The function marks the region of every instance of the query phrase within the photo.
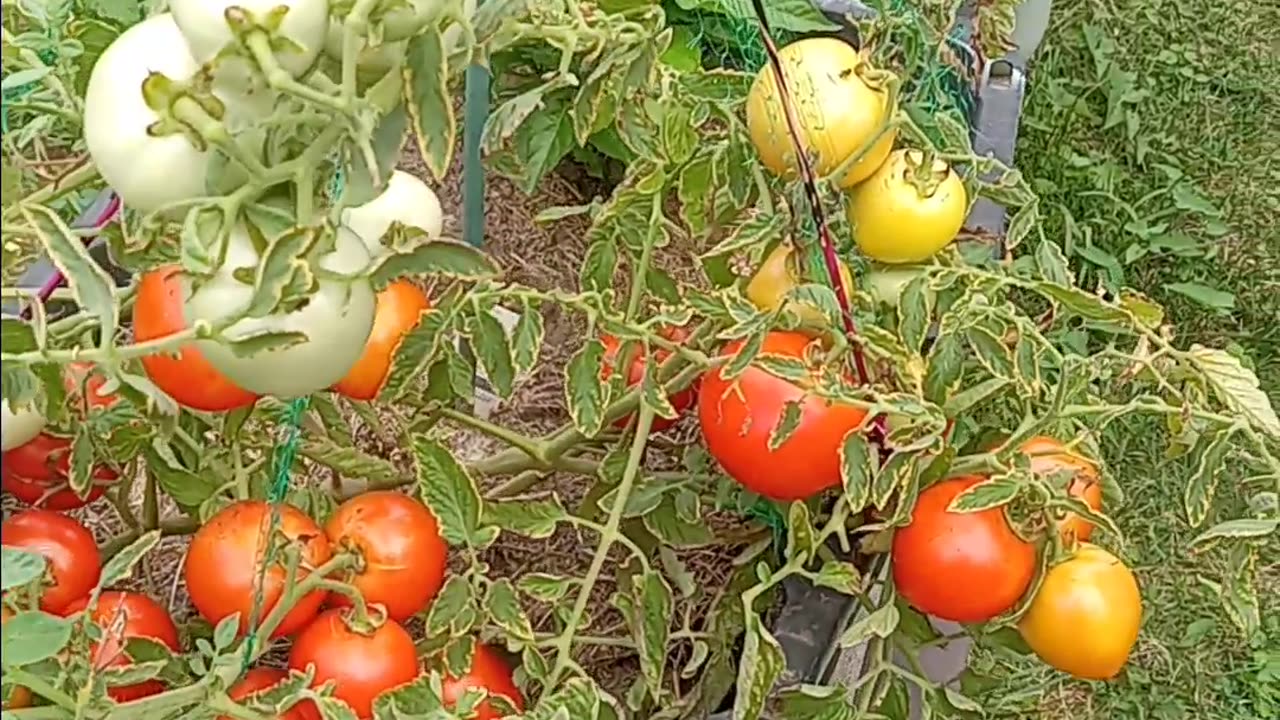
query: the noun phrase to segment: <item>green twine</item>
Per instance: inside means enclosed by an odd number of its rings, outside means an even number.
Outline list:
[[[35,92],[39,84],[39,79],[5,90],[0,97],[0,132],[7,134],[9,130],[9,110],[8,103],[20,100]],[[47,48],[38,52],[37,56],[46,67],[55,63],[57,59],[57,53],[51,48]]]
[[[309,397],[294,399],[285,409],[280,420],[279,430],[281,437],[273,449],[273,475],[271,483],[267,489],[266,498],[271,507],[266,535],[267,545],[264,560],[259,570],[253,605],[247,627],[258,628],[265,600],[264,591],[266,574],[274,562],[275,550],[274,534],[280,524],[280,507],[290,490],[290,473],[296,458],[300,442],[302,420],[309,406]],[[247,670],[254,654],[255,635],[251,634],[246,637],[245,649],[242,659],[242,669]]]
[[[774,551],[780,553],[785,545],[787,532],[787,522],[785,517],[774,502],[761,498],[745,511],[747,517],[759,521],[770,529],[773,540]]]

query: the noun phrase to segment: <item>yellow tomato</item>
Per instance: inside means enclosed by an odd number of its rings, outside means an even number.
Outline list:
[[[875,137],[892,112],[887,92],[868,85],[857,69],[866,62],[851,45],[835,37],[816,37],[800,40],[781,49],[779,55],[804,147],[814,160],[814,170],[820,177],[832,173],[847,159]],[[771,65],[766,64],[755,80],[749,94],[746,109],[748,131],[763,164],[774,173],[783,177],[796,177],[799,168],[775,74]],[[892,151],[895,132],[885,133],[866,154],[848,170],[841,183],[846,189],[870,176]]]
[[[781,306],[790,290],[801,284],[804,276],[798,264],[800,258],[789,243],[782,242],[770,253],[747,285],[745,292],[747,298],[761,310],[772,311]],[[826,317],[819,308],[810,303],[798,303],[794,309],[805,324],[820,326],[827,322]],[[853,287],[853,278],[848,268],[842,261],[838,261],[845,292],[849,293]]]
[[[873,260],[889,264],[917,263],[928,259],[951,242],[963,225],[968,205],[966,191],[960,179],[947,163],[936,159],[927,172],[922,172],[923,153],[916,150],[898,150],[866,181],[853,189],[847,211],[857,245],[862,252]]]
[[[1139,589],[1133,573],[1114,555],[1094,545],[1082,543],[1074,556],[1050,569],[1029,608],[1018,624],[1021,634],[1033,651],[1048,665],[1080,678],[1098,680],[1111,679],[1123,668],[1138,636],[1142,610]]]

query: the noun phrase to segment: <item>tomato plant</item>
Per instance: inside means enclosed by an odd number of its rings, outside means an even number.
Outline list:
[[[41,593],[40,608],[51,613],[58,613],[75,601],[88,594],[98,583],[101,567],[98,547],[91,532],[76,520],[52,511],[33,509],[14,514],[0,525],[0,537],[5,545],[44,555],[50,567],[50,581]]]
[[[1014,624],[1045,664],[1085,678],[1122,674],[1141,618],[1138,582],[1104,548],[1123,548],[1124,459],[1114,456],[1131,417],[1152,416],[1163,429],[1193,548],[1220,548],[1222,574],[1214,579],[1236,632],[1253,638],[1263,624],[1254,571],[1273,529],[1280,423],[1248,360],[1226,349],[1184,343],[1157,302],[1130,289],[1085,287],[1044,222],[1031,178],[973,149],[963,108],[937,97],[920,53],[966,65],[942,38],[966,37],[954,3],[919,3],[859,21],[855,47],[808,3],[762,3],[774,28],[805,37],[733,67],[699,51],[688,19],[703,11],[759,29],[753,3],[535,2],[527,0],[171,0],[168,13],[66,2],[6,6],[5,259],[3,491],[41,510],[15,514],[4,526],[5,690],[14,720],[191,717],[375,718],[430,717],[715,718],[902,717],[910,682],[933,718],[978,712],[981,691],[936,685],[914,668],[922,649],[948,642],[920,614],[958,620],[979,643],[998,642]],[[836,639],[866,660],[851,686],[780,682],[797,642],[772,623],[795,614],[796,585],[841,593],[856,611]],[[960,230],[970,204],[982,198],[1008,208],[1008,231],[999,239]],[[977,7],[981,51],[1008,46],[1012,0]],[[126,212],[97,230],[68,226],[78,206],[110,187]],[[10,287],[34,256],[58,272],[39,287]],[[1247,468],[1248,503],[1222,500],[1223,474]],[[92,504],[82,517],[103,542],[57,512]],[[674,421],[697,404],[698,429]],[[287,651],[289,671],[266,669]]]

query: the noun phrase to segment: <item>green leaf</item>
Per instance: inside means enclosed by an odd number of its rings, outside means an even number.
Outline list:
[[[861,575],[855,566],[850,562],[831,560],[824,563],[818,574],[812,575],[812,580],[817,586],[830,588],[843,593],[853,595],[861,592]]]
[[[769,0],[764,5],[767,11],[771,29],[796,33],[831,31],[839,27],[825,17],[810,0]],[[751,0],[710,0],[701,4],[709,9],[714,8],[725,14],[752,23],[756,22]]]
[[[743,220],[733,227],[724,239],[700,257],[707,258],[728,254],[752,247],[761,246],[781,236],[786,227],[787,217],[781,213],[765,211],[757,206],[747,211]]]
[[[669,162],[673,165],[677,166],[687,161],[693,154],[699,140],[699,136],[689,108],[683,105],[672,105],[667,107],[662,126],[662,135],[663,145]]]
[[[418,324],[403,337],[397,348],[383,385],[379,392],[378,399],[392,401],[400,399],[414,387],[414,383],[422,378],[440,354],[441,346],[447,342],[445,330],[452,322],[452,314],[435,308],[423,314]]]
[[[341,700],[331,697],[317,697],[313,701],[320,714],[322,720],[359,720],[359,718],[349,705]]]
[[[6,667],[20,667],[45,660],[59,654],[70,640],[74,621],[38,612],[22,612],[10,618],[0,629],[0,661]]]
[[[409,276],[425,276],[430,275],[469,280],[487,279],[501,276],[501,270],[485,253],[468,245],[450,240],[434,240],[417,246],[408,252],[388,254],[381,258],[373,268],[371,278],[376,287],[382,287],[391,282]]]
[[[99,590],[114,586],[129,577],[137,563],[161,540],[161,533],[158,529],[144,534],[124,548],[104,564],[97,586]]]
[[[1192,547],[1216,540],[1228,538],[1236,539],[1249,538],[1261,538],[1275,535],[1280,528],[1280,518],[1241,518],[1220,523],[1203,532],[1190,542]]]
[[[1233,412],[1247,420],[1253,427],[1274,438],[1280,439],[1280,420],[1267,395],[1262,390],[1256,374],[1242,365],[1238,359],[1225,351],[1193,344],[1187,354],[1204,375],[1209,386],[1221,402]]]
[[[668,545],[679,548],[691,548],[705,546],[715,541],[715,536],[702,522],[692,523],[681,517],[673,497],[667,493],[658,507],[643,517],[645,527]]]
[[[310,268],[303,258],[320,240],[320,232],[313,228],[294,228],[272,239],[257,264],[253,280],[253,293],[245,313],[247,317],[262,318],[275,313],[294,287],[310,287],[314,281]]]
[[[674,602],[672,592],[666,581],[659,572],[650,569],[634,581],[631,596],[624,611],[633,636],[642,674],[652,697],[660,699],[668,652],[668,642],[671,619],[674,615]]]
[[[494,389],[501,398],[508,398],[513,390],[515,375],[515,370],[507,335],[501,323],[491,314],[482,310],[475,315],[472,326],[473,349]]]
[[[612,287],[612,280],[618,261],[618,249],[615,240],[611,237],[599,237],[588,248],[584,259],[580,277],[581,287],[584,292],[594,291],[602,292]]]
[[[443,180],[451,164],[457,130],[452,97],[448,88],[448,62],[439,27],[431,27],[410,42],[404,72],[408,79],[406,83],[406,107],[412,120],[413,134],[424,162],[438,180]]]
[[[482,509],[481,499],[473,479],[457,461],[449,450],[425,435],[419,434],[411,438],[418,480],[418,488],[422,498],[438,520],[442,537],[452,545],[473,545],[479,539],[480,521]]]
[[[4,544],[0,558],[0,590],[7,591],[24,586],[43,577],[47,564],[45,557],[39,553],[27,551]]]
[[[991,330],[983,327],[973,327],[968,330],[966,336],[978,362],[992,374],[997,377],[1009,378],[1013,377],[1013,358],[1011,352],[1002,339],[993,334]]]
[[[1058,244],[1048,240],[1043,240],[1038,246],[1035,253],[1035,259],[1040,275],[1049,282],[1064,286],[1072,286],[1074,282],[1067,259]]]
[[[872,447],[864,435],[859,431],[855,430],[846,435],[839,451],[844,494],[851,509],[858,511],[865,507],[870,500],[872,483],[876,469]]]
[[[520,591],[541,602],[554,603],[564,598],[572,587],[580,581],[575,578],[536,572],[523,575],[517,580],[517,586]]]
[[[1191,527],[1197,527],[1203,523],[1209,512],[1219,478],[1224,468],[1224,461],[1230,448],[1229,441],[1236,428],[1226,427],[1200,436],[1192,452],[1192,457],[1198,458],[1197,467],[1184,490],[1184,505]]]
[[[431,605],[425,624],[428,636],[432,637],[450,634],[450,630],[459,630],[457,622],[460,618],[465,618],[468,610],[474,608],[475,600],[473,588],[463,576],[451,575]]]
[[[545,111],[534,115],[520,127],[515,136],[515,154],[523,172],[517,179],[522,191],[531,195],[544,179],[576,145],[568,101],[562,96],[547,97]]]
[[[872,482],[870,502],[883,511],[887,508],[890,500],[895,492],[906,485],[909,478],[914,474],[916,465],[916,456],[905,452],[899,451],[890,456],[877,470]]]
[[[954,418],[963,415],[976,406],[995,396],[1013,381],[1004,377],[993,377],[966,389],[947,399],[943,407],[946,416]]]
[[[605,348],[599,339],[592,338],[572,357],[566,369],[566,379],[565,390],[568,410],[575,426],[584,436],[593,437],[599,432],[603,422],[607,389],[601,379],[601,371]]]
[[[156,480],[161,490],[171,497],[180,505],[187,508],[198,508],[218,490],[215,481],[204,474],[188,471],[180,462],[167,442],[156,436],[143,451],[147,470]]]
[[[758,615],[751,613],[746,617],[746,630],[737,679],[737,691],[733,708],[734,720],[755,720],[761,716],[769,695],[785,668],[785,656],[781,645],[769,632]]]
[[[898,627],[900,619],[900,613],[895,603],[891,602],[865,615],[861,616],[848,627],[839,640],[841,647],[851,647],[861,644],[873,636],[881,638],[885,638],[892,634]]]
[[[49,258],[65,277],[77,305],[98,319],[101,337],[108,341],[115,336],[119,323],[119,307],[114,294],[115,283],[106,270],[93,259],[84,243],[72,233],[55,211],[42,205],[22,204],[20,210],[25,220],[44,246]]]
[[[1230,311],[1236,308],[1236,296],[1232,293],[1223,291],[1203,284],[1193,282],[1163,283],[1164,289],[1186,297],[1203,306],[1222,311]]]
[[[600,712],[601,700],[601,692],[590,678],[575,676],[565,682],[553,693],[543,696],[535,708],[524,715],[525,720],[597,720]]]
[[[952,499],[947,509],[948,512],[969,513],[1002,507],[1017,497],[1023,486],[1017,477],[1011,474],[993,476],[967,488]]]
[[[799,428],[802,415],[803,406],[801,401],[789,400],[784,405],[783,412],[774,428],[770,432],[767,444],[770,451],[775,451],[783,445],[795,432]]]
[[[983,707],[977,702],[971,699],[949,685],[944,685],[943,688],[945,699],[955,708],[962,711],[975,713],[979,713],[983,712]]]
[[[926,274],[911,279],[903,288],[898,303],[899,322],[898,327],[903,343],[913,354],[919,353],[927,334],[933,313],[933,307],[936,296],[930,288],[930,277]]]
[[[314,436],[301,444],[300,453],[308,459],[332,469],[344,476],[381,484],[392,484],[401,482],[406,478],[394,465],[383,459],[365,453],[352,446],[339,446],[328,439]]]
[[[536,365],[545,335],[544,321],[539,309],[526,301],[522,308],[513,335],[512,358],[517,374],[523,374],[528,372]]]
[[[1116,324],[1123,327],[1130,324],[1131,317],[1127,312],[1097,296],[1077,288],[1071,288],[1049,283],[1036,283],[1031,286],[1036,292],[1057,303],[1070,312],[1090,320]]]
[[[486,606],[491,617],[496,625],[506,631],[509,636],[521,641],[530,642],[534,639],[534,633],[528,617],[521,606],[514,587],[508,579],[503,578],[490,583],[486,599]]]
[[[643,375],[641,385],[641,400],[644,405],[652,409],[656,416],[668,419],[677,419],[679,415],[668,398],[657,378],[657,373],[660,363],[653,358],[649,358],[643,365]]]
[[[544,539],[551,536],[555,531],[557,523],[568,519],[568,514],[557,498],[553,497],[534,500],[517,500],[485,503],[483,519],[487,525],[495,525],[505,530],[536,539]]]
[[[964,362],[968,355],[968,351],[961,336],[955,333],[942,335],[933,346],[930,353],[924,382],[925,398],[933,403],[944,404],[947,398],[953,395],[963,376]]]
[[[790,559],[796,558],[803,554],[808,557],[812,557],[817,550],[817,538],[814,532],[810,515],[807,505],[801,501],[794,501],[789,505],[787,524],[787,539],[785,556]]]

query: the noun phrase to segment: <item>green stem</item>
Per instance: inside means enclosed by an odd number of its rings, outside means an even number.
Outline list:
[[[197,328],[191,327],[163,337],[120,347],[58,350],[48,349],[14,353],[0,353],[0,362],[27,365],[49,362],[63,365],[78,361],[85,361],[97,364],[115,364],[151,355],[171,352],[198,337]]]
[[[33,192],[12,205],[4,209],[2,216],[6,222],[17,215],[23,205],[32,205],[45,204],[57,199],[63,195],[99,179],[100,175],[96,165],[91,162],[86,162]]]
[[[198,519],[190,518],[182,518],[162,521],[159,526],[162,536],[176,536],[192,534],[200,527]],[[104,561],[109,559],[140,537],[142,530],[134,529],[125,532],[102,545],[100,552]]]
[[[158,528],[160,524],[157,479],[155,473],[148,472],[145,479],[143,505],[143,516],[144,528],[148,531]]]
[[[439,412],[441,416],[456,421],[504,442],[532,458],[542,463],[549,463],[550,459],[546,455],[546,443],[535,440],[516,432],[452,408],[442,408]]]
[[[352,104],[341,98],[335,98],[298,81],[286,70],[278,62],[271,47],[269,35],[259,29],[249,30],[245,37],[246,46],[263,74],[269,86],[278,92],[285,93],[344,115],[350,115]]]
[[[16,684],[26,687],[34,693],[54,703],[60,707],[75,712],[77,709],[77,704],[74,698],[56,687],[45,679],[25,669],[16,667],[5,668],[5,675]]]
[[[341,93],[342,101],[349,106],[353,104],[357,89],[357,75],[359,56],[363,39],[367,37],[369,16],[380,0],[357,0],[343,23],[342,64],[342,76]]]
[[[589,603],[591,593],[614,543],[619,538],[619,527],[641,466],[654,415],[651,407],[641,406],[638,422],[628,458],[613,506],[606,522],[600,542],[578,594],[576,601],[557,644],[558,650],[556,659],[545,687],[555,687],[569,660],[574,636]]]

